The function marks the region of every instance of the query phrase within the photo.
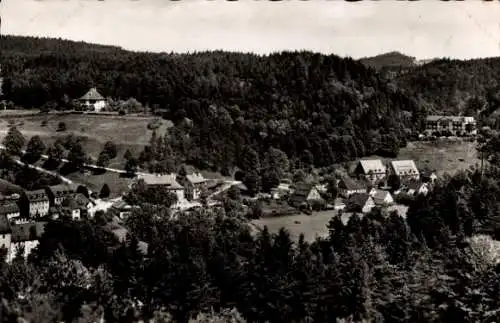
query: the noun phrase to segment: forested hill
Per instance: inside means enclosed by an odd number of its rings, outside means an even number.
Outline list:
[[[50,100],[58,101],[66,94],[72,98],[81,97],[93,84],[103,95],[118,98],[134,97],[155,110],[165,109],[167,117],[176,121],[189,117],[195,126],[189,135],[195,150],[207,150],[197,154],[215,165],[233,163],[241,147],[250,145],[260,153],[271,146],[281,149],[290,157],[298,157],[300,151],[308,158],[313,155],[315,164],[325,165],[377,152],[393,155],[404,142],[407,134],[416,123],[411,119],[417,107],[410,98],[387,86],[374,70],[353,59],[303,52],[286,52],[265,56],[216,51],[196,53],[190,55],[141,53],[118,50],[114,51],[89,50],[93,45],[64,41],[6,36],[3,41],[10,50],[4,53],[5,98],[25,107],[36,107]],[[213,158],[214,152],[222,147],[229,156]],[[56,47],[47,43],[60,42]],[[50,47],[59,49],[51,52]]]
[[[500,58],[489,58],[464,61],[444,59],[434,61],[414,68],[408,73],[398,75],[393,81],[396,87],[411,97],[417,98],[419,103],[423,108],[432,113],[462,114],[474,115],[488,102],[491,110],[498,108],[496,96],[500,93],[500,84],[499,80],[500,70]]]
[[[416,66],[417,64],[415,57],[408,56],[403,54],[399,52],[390,52],[388,53],[382,54],[370,57],[363,58],[359,60],[364,64],[377,70],[381,70],[385,68],[396,68],[394,69],[403,68],[407,68]]]

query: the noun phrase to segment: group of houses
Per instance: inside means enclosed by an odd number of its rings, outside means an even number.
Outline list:
[[[14,194],[0,198],[0,248],[6,250],[6,261],[10,261],[21,251],[25,257],[38,245],[38,241],[44,231],[45,225],[49,219],[56,219],[63,215],[67,216],[73,220],[78,220],[88,217],[93,217],[93,209],[94,203],[83,194],[75,192],[70,186],[61,184],[47,187],[41,189],[30,191],[24,191],[19,194]]]
[[[312,182],[304,182],[293,185],[289,182],[283,182],[271,192],[271,198],[280,199],[287,197],[290,205],[297,208],[308,207],[317,204],[326,204],[327,207],[348,212],[361,212],[366,213],[376,206],[381,207],[387,207],[393,205],[397,196],[402,195],[410,197],[429,194],[428,193],[437,177],[434,172],[427,170],[419,170],[413,160],[391,160],[387,165],[379,159],[365,159],[359,161],[349,176],[345,176],[336,180],[337,188],[337,197],[334,203],[330,205],[325,203],[322,195],[327,192],[328,187]],[[392,176],[397,178],[399,182],[398,187],[390,187],[388,179]]]
[[[473,136],[477,134],[477,126],[476,121],[474,117],[466,116],[448,116],[434,115],[430,115],[426,117],[425,128],[425,135],[435,135],[442,136],[440,135],[461,136]]]

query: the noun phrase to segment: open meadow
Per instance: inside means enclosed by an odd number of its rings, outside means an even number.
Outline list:
[[[126,149],[130,149],[133,153],[138,154],[149,141],[152,131],[147,128],[148,124],[156,118],[152,117],[112,116],[82,114],[67,114],[63,115],[45,114],[36,115],[11,118],[0,118],[0,142],[4,138],[8,130],[9,122],[13,123],[23,134],[27,140],[34,135],[39,135],[46,145],[50,145],[58,138],[64,137],[71,133],[84,138],[84,149],[92,158],[97,158],[106,141],[112,141],[118,146],[118,157],[111,161],[110,168],[123,168],[123,155]],[[167,128],[171,126],[171,122],[167,120],[162,120],[162,125],[156,130],[158,134],[163,134]],[[57,131],[60,122],[65,122],[67,129],[66,131]],[[46,120],[46,125],[41,124]]]

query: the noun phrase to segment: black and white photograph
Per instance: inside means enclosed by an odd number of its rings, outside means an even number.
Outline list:
[[[500,1],[296,0],[271,1],[263,0],[0,0],[0,323],[500,323]]]

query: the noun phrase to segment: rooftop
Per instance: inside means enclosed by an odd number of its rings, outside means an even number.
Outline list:
[[[0,215],[3,214],[8,215],[6,214],[17,213],[19,212],[19,207],[16,203],[12,202],[10,203],[6,203],[2,205],[0,205]]]
[[[374,173],[385,173],[386,171],[386,167],[382,162],[380,159],[366,159],[358,161],[363,169],[364,173],[367,174],[371,171]]]
[[[340,180],[339,184],[340,186],[343,182],[344,185],[347,190],[359,190],[368,188],[366,183],[355,180],[348,177],[346,177],[341,180]]]
[[[104,100],[104,97],[99,93],[95,87],[93,87],[83,96],[79,99],[81,100],[88,101],[99,101]]]
[[[40,201],[48,201],[48,197],[45,190],[41,189],[37,190],[29,191],[26,191],[26,195],[29,201],[33,202]]]
[[[56,195],[63,194],[65,194],[73,191],[71,187],[67,185],[63,184],[60,184],[58,185],[49,186],[48,188],[49,190]]]
[[[355,193],[351,195],[348,197],[346,204],[352,207],[353,206],[357,206],[361,207],[365,205],[367,201],[371,198],[367,193]]]
[[[425,119],[428,121],[433,121],[448,120],[454,122],[475,122],[475,121],[474,117],[462,116],[450,116],[434,115],[430,115]]]
[[[168,174],[164,175],[158,174],[142,174],[138,176],[138,178],[143,180],[145,180],[144,181],[146,185],[162,185],[167,186],[173,189],[183,189],[183,188],[176,180],[176,175],[174,174]]]
[[[412,160],[394,160],[396,161],[391,161],[391,163],[392,167],[397,174],[406,173],[404,174],[413,175],[418,175],[419,173],[418,169],[414,161]]]
[[[200,173],[191,173],[193,174],[186,175],[186,179],[191,183],[194,184],[198,184],[203,183],[207,181]]]
[[[386,199],[391,194],[387,191],[383,190],[376,190],[376,191],[372,198],[375,200],[378,200],[382,201]]]
[[[12,226],[12,242],[16,242],[29,241],[37,240],[43,235],[45,228],[46,222],[34,222],[30,223],[17,224]]]

